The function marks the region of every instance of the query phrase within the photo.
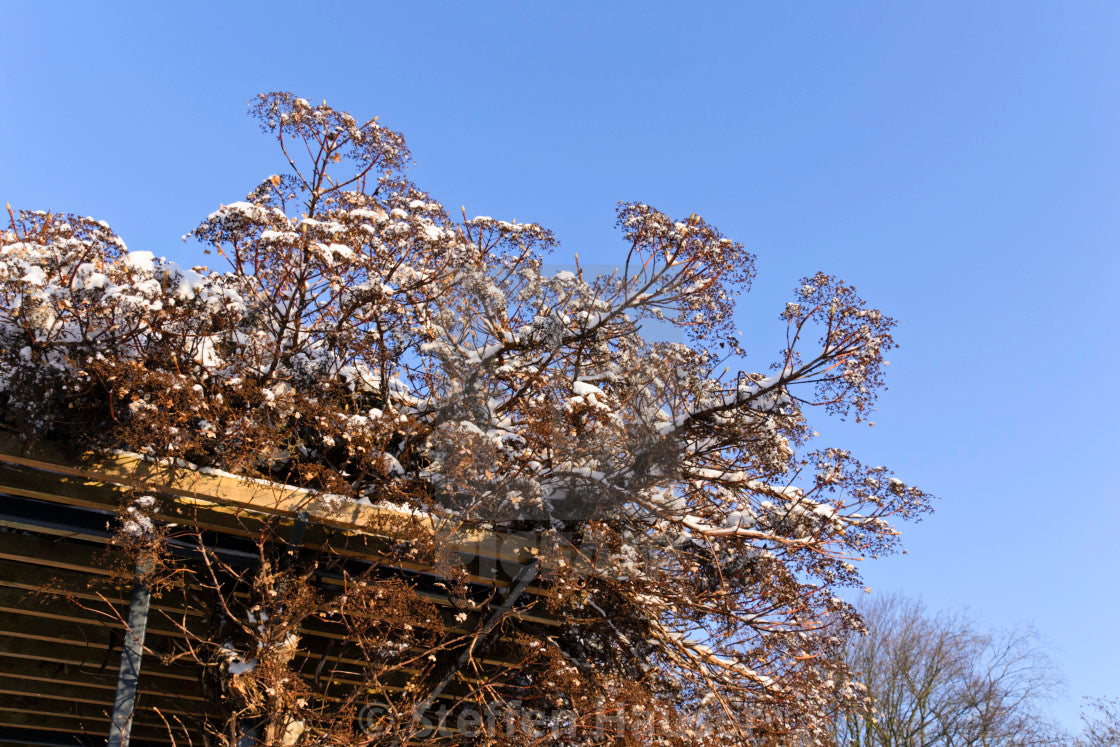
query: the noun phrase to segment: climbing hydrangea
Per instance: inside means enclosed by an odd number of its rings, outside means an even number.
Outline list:
[[[222,268],[186,268],[147,252],[131,252],[106,224],[76,215],[11,210],[0,253],[0,393],[7,426],[29,440],[59,438],[92,449],[123,449],[327,491],[347,499],[452,515],[465,524],[534,534],[553,570],[553,605],[574,621],[536,647],[554,675],[539,704],[588,711],[624,690],[629,701],[686,724],[720,722],[732,742],[786,733],[821,739],[829,710],[858,697],[838,656],[837,641],[859,622],[831,589],[859,582],[854,561],[896,546],[895,520],[927,511],[929,496],[836,448],[814,448],[805,413],[814,407],[863,418],[883,385],[883,355],[893,347],[893,319],[866,305],[849,285],[821,273],[801,280],[782,312],[789,346],[766,372],[728,370],[743,361],[733,321],[733,300],[754,277],[754,256],[695,214],[675,219],[643,203],[620,204],[617,222],[624,241],[614,273],[590,278],[581,270],[545,273],[542,262],[557,242],[541,225],[453,215],[405,176],[408,151],[399,133],[284,92],[259,96],[250,110],[280,145],[286,173],[268,177],[246,198],[219,206],[190,234],[224,260]],[[645,319],[661,319],[682,329],[687,343],[647,341],[640,331]],[[574,573],[578,559],[595,566],[591,575]]]

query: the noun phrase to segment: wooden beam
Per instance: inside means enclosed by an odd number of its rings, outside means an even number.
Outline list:
[[[4,463],[4,454],[0,451],[0,492],[52,503],[115,513],[128,492],[126,488],[108,483],[100,483],[51,471]],[[218,504],[171,496],[159,502],[152,516],[162,521],[247,538],[254,538],[267,529],[266,524],[277,519],[263,513],[240,510]],[[320,549],[339,556],[374,560],[385,557],[384,565],[410,571],[430,571],[430,565],[401,558],[391,551],[397,543],[392,537],[311,524],[301,546],[311,549]],[[470,582],[507,589],[519,564],[510,557],[496,558],[483,554],[464,553],[463,558]],[[40,532],[52,531],[29,522],[24,524],[0,518],[0,524]],[[529,594],[548,594],[545,588],[535,585],[528,589]],[[287,529],[288,518],[280,517],[282,530]],[[83,534],[80,539],[98,539]],[[490,533],[495,539],[504,535]]]
[[[156,463],[131,454],[100,456],[89,454],[71,460],[51,444],[39,443],[26,447],[14,433],[0,433],[0,462],[82,478],[94,482],[162,493],[200,502],[207,507],[227,506],[234,509],[292,518],[301,510],[308,511],[311,523],[398,538],[416,529],[429,533],[446,535],[449,545],[460,552],[523,564],[533,559],[537,549],[530,538],[513,534],[501,534],[463,527],[461,523],[427,514],[366,505],[293,486],[240,477],[217,470],[206,470],[165,462]]]

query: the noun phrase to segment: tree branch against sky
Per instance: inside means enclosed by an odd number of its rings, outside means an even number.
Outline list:
[[[1035,630],[1025,629],[989,634],[962,613],[930,613],[918,599],[897,594],[878,596],[857,606],[868,632],[849,639],[844,658],[866,688],[869,709],[848,713],[836,723],[838,743],[858,747],[950,747],[960,745],[1014,745],[1042,747],[1067,743],[1069,738],[1044,714],[1048,701],[1062,692],[1062,680],[1057,666]]]

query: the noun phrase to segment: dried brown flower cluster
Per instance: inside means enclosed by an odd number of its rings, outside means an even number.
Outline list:
[[[453,215],[402,173],[409,154],[399,133],[284,93],[261,95],[250,109],[281,147],[288,170],[208,216],[192,234],[225,260],[225,270],[186,269],[145,252],[130,252],[104,223],[65,214],[12,212],[0,255],[0,395],[7,424],[30,439],[62,437],[83,448],[123,449],[321,490],[349,499],[455,517],[462,525],[527,534],[541,547],[548,612],[566,623],[546,630],[510,620],[501,622],[505,667],[463,687],[461,702],[485,713],[553,714],[535,722],[541,744],[758,744],[824,740],[831,709],[861,698],[839,659],[838,640],[859,622],[833,588],[858,583],[854,560],[895,547],[893,521],[927,511],[929,496],[837,449],[810,450],[806,408],[862,416],[874,400],[895,324],[832,276],[806,277],[785,310],[788,347],[767,374],[725,371],[742,353],[734,339],[732,299],[753,279],[753,256],[694,214],[678,221],[645,204],[622,204],[617,213],[627,252],[610,276],[541,271],[555,238],[540,225]],[[444,619],[405,582],[340,569],[345,588],[327,593],[313,584],[317,572],[337,561],[328,552],[311,563],[192,569],[211,586],[226,629],[194,632],[193,658],[224,663],[223,704],[231,723],[265,719],[260,738],[278,744],[311,737],[326,743],[389,742],[418,727],[408,716],[477,629],[468,585],[451,564],[442,570],[463,598],[463,619]],[[318,677],[295,665],[301,627],[326,617],[342,623],[360,652],[353,692],[385,691],[388,709],[373,720],[392,729],[360,730],[359,697],[323,701]],[[479,742],[527,744],[526,729],[485,717],[471,732]],[[682,328],[689,344],[647,341],[640,326],[654,318]],[[234,677],[239,657],[252,649],[257,666]],[[238,734],[228,724],[214,730],[232,745]],[[267,560],[273,538],[261,537],[259,554]]]

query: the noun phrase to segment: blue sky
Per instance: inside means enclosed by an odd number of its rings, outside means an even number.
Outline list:
[[[411,4],[289,4],[48,4],[7,2],[0,9],[0,198],[18,207],[75,211],[108,220],[130,245],[190,263],[203,261],[199,250],[178,239],[221,202],[234,201],[281,166],[272,145],[244,114],[246,100],[260,91],[287,89],[403,131],[417,161],[411,175],[445,203],[474,213],[541,222],[559,232],[559,261],[577,251],[585,262],[612,264],[622,248],[611,225],[617,200],[642,200],[676,215],[700,214],[759,254],[759,278],[738,314],[753,368],[765,369],[779,344],[779,313],[799,277],[820,269],[843,277],[903,324],[874,429],[816,419],[824,438],[941,496],[935,515],[904,533],[909,554],[866,564],[869,585],[921,594],[932,607],[967,606],[990,626],[1032,623],[1051,640],[1069,681],[1070,697],[1056,712],[1073,726],[1081,695],[1118,695],[1117,495],[1118,348],[1112,313],[1120,230],[1120,6],[1112,3],[710,3],[699,9],[682,3]]]

